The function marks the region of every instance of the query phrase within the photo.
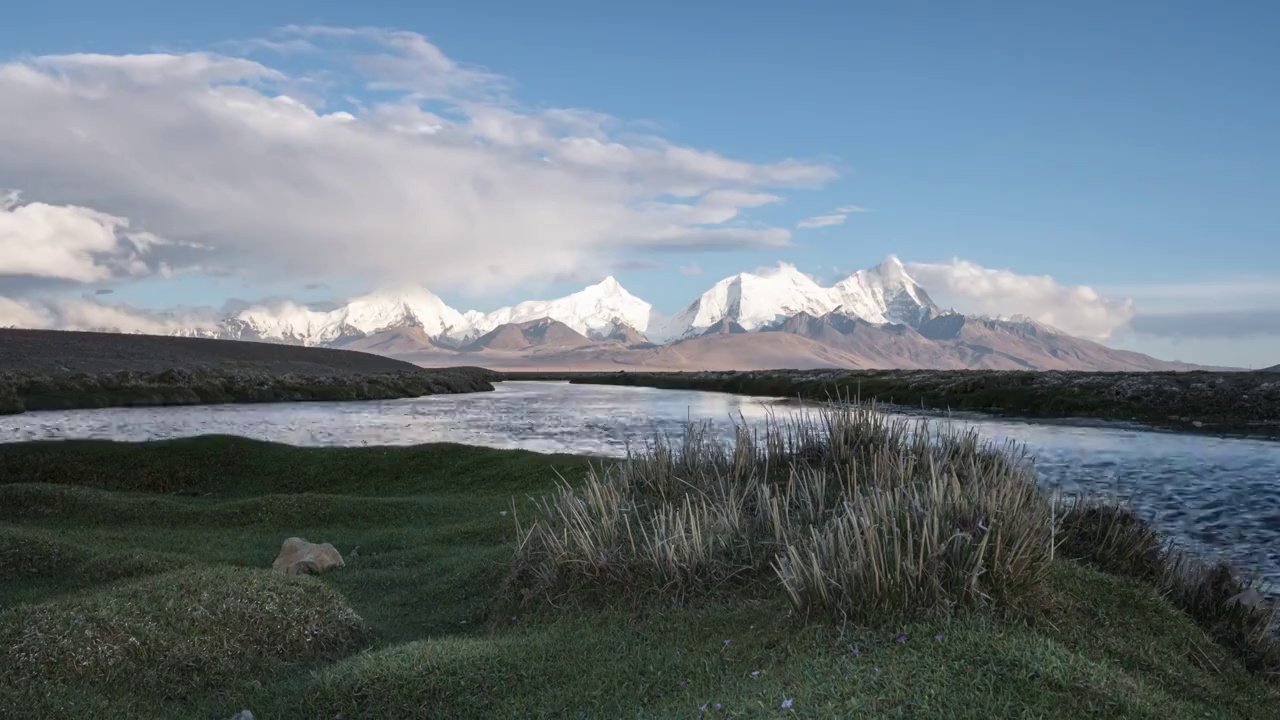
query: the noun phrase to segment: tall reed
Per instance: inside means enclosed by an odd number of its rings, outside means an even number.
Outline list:
[[[994,446],[968,431],[890,416],[873,405],[834,403],[783,421],[773,417],[758,431],[738,421],[731,442],[718,441],[708,424],[692,424],[677,443],[659,437],[618,463],[594,468],[579,489],[564,485],[536,503],[533,522],[518,526],[519,543],[507,594],[516,601],[556,603],[579,596],[684,600],[730,592],[783,593],[799,610],[853,618],[946,609],[966,605],[1019,601],[1042,588],[1053,553],[1053,517],[1050,503],[1036,488],[1034,469],[1017,446]]]

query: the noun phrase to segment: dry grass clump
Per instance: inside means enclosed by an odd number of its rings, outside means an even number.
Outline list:
[[[1175,606],[1191,617],[1211,637],[1241,659],[1246,668],[1273,681],[1280,681],[1280,640],[1274,630],[1278,608],[1276,600],[1267,601],[1264,589],[1237,571],[1228,561],[1209,563],[1190,554],[1176,544],[1161,541],[1153,527],[1129,505],[1091,499],[1075,499],[1064,505],[1059,526],[1059,551],[1065,556],[1097,567],[1105,571],[1150,582]]]
[[[37,605],[22,605],[0,612],[0,703],[28,704],[41,698],[95,692],[145,693],[149,698],[182,699],[197,691],[230,687],[252,681],[288,664],[314,659],[342,657],[366,645],[371,636],[365,623],[333,588],[314,579],[277,576],[263,570],[230,568],[177,571]]]
[[[1042,588],[1052,556],[1052,507],[1036,486],[1034,471],[1015,447],[999,448],[980,441],[976,433],[940,429],[923,420],[894,419],[873,406],[838,404],[784,422],[771,419],[763,433],[752,432],[740,423],[733,443],[717,442],[706,425],[692,426],[678,446],[661,440],[613,467],[595,468],[577,492],[566,484],[538,503],[537,519],[519,530],[519,545],[507,596],[518,602],[558,602],[574,596],[673,598],[678,601],[728,590],[782,592],[803,612],[821,612],[843,617],[912,613],[1002,601],[1016,604]]]

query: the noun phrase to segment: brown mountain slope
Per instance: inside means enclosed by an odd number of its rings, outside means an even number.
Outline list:
[[[790,319],[774,330],[802,335],[861,358],[857,367],[875,368],[1095,370],[1165,370],[1182,368],[1181,364],[1164,362],[1141,354],[1108,348],[1098,343],[1066,335],[1032,322],[992,320],[947,314],[923,323],[919,331],[903,326],[870,324],[860,320],[832,314],[819,318],[801,315]]]
[[[606,340],[620,343],[627,346],[636,345],[646,345],[651,344],[644,336],[632,327],[625,325],[619,325],[613,332],[609,334]]]
[[[667,345],[626,347],[620,344],[601,343],[569,350],[537,349],[526,351],[488,351],[471,354],[429,349],[398,357],[427,367],[446,367],[464,362],[494,369],[598,370],[699,370],[731,368],[749,370],[772,369],[782,367],[802,369],[856,367],[861,359],[806,338],[779,333],[745,334],[732,333],[704,336]]]
[[[589,339],[558,321],[542,320],[501,326],[459,350],[441,347],[419,333],[401,330],[361,338],[344,347],[382,353],[427,366],[473,364],[498,369],[608,370],[814,369],[818,368],[1145,371],[1189,369],[1181,363],[1172,363],[1063,334],[1035,322],[999,320],[944,314],[922,323],[919,330],[901,325],[878,325],[834,313],[819,317],[799,313],[771,329],[747,333],[733,323],[722,323],[700,336],[660,346],[629,341],[644,339],[637,334],[600,341]]]
[[[592,340],[574,330],[562,322],[548,319],[542,319],[522,323],[502,325],[461,348],[464,352],[471,352],[487,350],[502,351],[515,351],[540,349],[544,350],[569,350],[594,344]]]
[[[344,339],[332,346],[344,349],[395,357],[420,350],[425,347],[434,347],[434,343],[419,326],[389,330],[369,336],[361,336]]]

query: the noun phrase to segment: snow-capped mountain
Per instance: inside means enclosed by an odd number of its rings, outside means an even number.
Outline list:
[[[157,317],[156,325],[175,335],[338,347],[392,356],[426,365],[479,365],[492,368],[622,369],[764,369],[772,367],[858,367],[1137,370],[1177,370],[1173,364],[1077,338],[1023,317],[987,318],[941,310],[895,257],[825,287],[790,265],[723,278],[669,319],[660,317],[649,303],[631,294],[612,277],[559,299],[525,302],[489,312],[459,312],[423,287],[400,287],[360,296],[340,305],[307,306],[287,301],[257,304],[220,319],[213,313],[172,313]],[[119,328],[103,327],[96,330],[122,332]]]
[[[721,280],[649,335],[652,340],[662,342],[694,337],[725,321],[735,323],[747,331],[756,330],[801,312],[817,315],[825,314],[832,309],[831,292],[791,265],[782,264],[775,270],[757,273],[743,273]]]
[[[290,302],[250,307],[223,321],[217,336],[241,339],[258,339],[321,346],[399,328],[420,328],[424,335],[443,346],[460,347],[500,327],[545,319],[557,321],[592,340],[628,337],[663,343],[695,337],[719,327],[735,326],[749,332],[769,328],[801,313],[817,317],[835,312],[876,324],[898,324],[916,327],[940,312],[924,290],[910,277],[897,257],[890,257],[872,269],[859,271],[828,289],[785,262],[772,270],[743,273],[721,280],[672,317],[660,318],[651,304],[629,293],[613,276],[559,299],[530,301],[488,312],[459,312],[422,287],[406,286],[360,296],[335,309],[318,309]]]
[[[940,312],[924,290],[909,276],[897,257],[891,256],[874,268],[857,272],[830,288],[823,287],[791,265],[782,264],[775,270],[756,273],[744,273],[722,280],[650,335],[650,339],[666,341],[695,337],[727,321],[749,331],[771,327],[801,313],[819,317],[834,311],[875,324],[895,324],[915,326]]]
[[[290,302],[274,306],[254,306],[241,311],[224,324],[239,335],[311,345],[329,344],[344,337],[371,334],[389,329],[420,326],[429,337],[442,336],[468,323],[463,315],[443,302],[439,297],[424,289],[410,286],[365,295],[353,299],[343,306],[329,311],[320,311]]]
[[[653,310],[651,305],[626,291],[614,277],[610,277],[581,291],[558,299],[547,301],[527,301],[512,307],[505,307],[483,315],[472,310],[463,317],[467,321],[450,335],[459,340],[472,340],[502,325],[525,323],[533,320],[550,319],[563,323],[582,335],[592,339],[603,339],[619,331],[624,326],[644,334],[649,328]]]
[[[875,324],[897,324],[915,327],[937,314],[939,310],[922,287],[912,279],[897,256],[890,256],[874,268],[859,271],[836,284],[829,292],[835,308],[844,314],[854,316]]]

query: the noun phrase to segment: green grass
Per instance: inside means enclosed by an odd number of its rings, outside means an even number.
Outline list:
[[[1014,610],[997,603],[965,606],[950,612],[892,613],[846,622],[799,614],[784,592],[763,589],[661,602],[606,602],[571,610],[538,603],[510,612],[503,603],[517,546],[512,500],[526,525],[537,513],[529,498],[552,494],[560,477],[572,488],[584,487],[587,459],[439,444],[410,448],[304,449],[225,437],[136,444],[74,441],[0,446],[0,718],[226,718],[247,707],[259,718],[692,717],[702,705],[722,717],[1008,717],[1261,718],[1275,715],[1280,701],[1258,672],[1246,671],[1240,655],[1124,566],[1108,572],[1058,556],[1047,565],[1037,602]],[[266,572],[283,539],[293,535],[336,544],[348,564],[317,578],[283,578]],[[324,641],[313,649],[305,637],[318,632]]]

